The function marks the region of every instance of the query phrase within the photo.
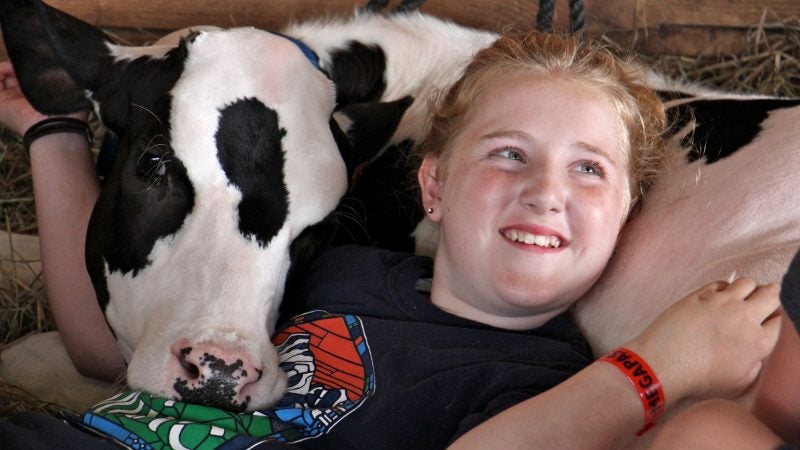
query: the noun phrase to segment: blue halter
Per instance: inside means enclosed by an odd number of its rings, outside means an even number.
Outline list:
[[[320,63],[318,57],[314,51],[303,42],[295,38],[278,32],[270,31],[270,33],[280,36],[289,40],[295,44],[302,52],[315,68],[320,69]]]

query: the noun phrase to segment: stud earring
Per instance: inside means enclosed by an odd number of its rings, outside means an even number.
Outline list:
[[[431,207],[428,207],[426,211],[427,211],[428,214],[432,214],[434,211],[435,210]]]

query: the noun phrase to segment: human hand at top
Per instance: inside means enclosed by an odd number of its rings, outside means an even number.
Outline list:
[[[660,379],[668,401],[686,398],[702,399],[714,397],[734,398],[744,392],[757,378],[762,366],[762,362],[770,353],[776,344],[780,330],[779,289],[777,285],[758,286],[752,279],[742,278],[730,283],[720,281],[709,284],[687,296],[661,314],[654,323],[627,345],[646,360]]]
[[[22,135],[34,124],[46,118],[47,116],[35,110],[22,93],[12,65],[9,61],[2,61],[0,64],[0,123],[12,131]],[[88,115],[85,111],[73,114],[69,116],[83,120],[87,120]]]

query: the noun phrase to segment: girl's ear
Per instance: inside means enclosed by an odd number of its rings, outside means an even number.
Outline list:
[[[439,158],[431,155],[426,155],[423,160],[418,171],[418,181],[420,186],[422,205],[425,211],[426,216],[433,222],[438,222],[441,218],[441,188],[438,170]]]

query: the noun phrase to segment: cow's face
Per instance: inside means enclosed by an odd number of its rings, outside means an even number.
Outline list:
[[[269,343],[290,262],[290,243],[307,227],[320,221],[334,209],[346,187],[346,169],[328,125],[335,101],[332,83],[306,59],[296,45],[282,37],[250,28],[200,33],[160,58],[127,59],[128,49],[112,48],[130,91],[126,125],[122,131],[120,154],[96,207],[87,238],[87,262],[102,305],[128,363],[128,383],[133,387],[168,396],[208,395],[194,371],[204,369],[194,355],[208,353],[230,365],[239,360],[254,373],[261,372],[229,406],[222,399],[219,405],[235,409],[240,405],[260,407],[282,393],[283,376],[277,367],[275,350]]]
[[[98,29],[35,1],[18,0],[0,11],[5,42],[24,91],[36,108],[49,113],[64,113],[93,104],[104,124],[121,138],[116,161],[92,216],[87,242],[87,263],[101,304],[128,363],[128,382],[134,389],[235,410],[261,408],[283,393],[284,375],[278,370],[276,354],[269,341],[293,252],[298,249],[298,235],[330,214],[347,188],[347,173],[340,149],[344,135],[331,121],[335,98],[333,85],[290,39],[252,29],[203,32],[189,37],[180,46],[142,49],[113,46]],[[402,111],[408,102],[398,102]]]

